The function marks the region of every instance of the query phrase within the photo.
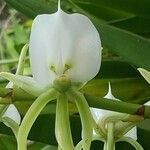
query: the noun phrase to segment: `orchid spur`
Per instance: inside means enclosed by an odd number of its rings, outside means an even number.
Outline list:
[[[5,78],[11,81],[14,85],[19,87],[26,91],[26,92],[38,97],[31,106],[24,117],[20,126],[17,136],[18,146],[18,150],[26,150],[26,143],[27,137],[32,126],[34,122],[40,113],[47,103],[53,100],[57,99],[56,110],[56,119],[55,132],[59,147],[63,150],[75,150],[70,129],[69,118],[68,101],[75,103],[78,109],[81,118],[82,126],[82,144],[83,150],[89,150],[92,138],[93,121],[90,110],[87,103],[85,98],[79,90],[85,83],[95,77],[98,72],[100,68],[101,60],[101,43],[100,38],[98,32],[90,20],[85,16],[77,13],[73,14],[68,14],[61,10],[59,1],[58,6],[58,11],[53,14],[45,14],[37,16],[34,20],[31,31],[29,46],[29,55],[33,78],[20,75],[15,75],[8,73],[3,72],[0,75]]]

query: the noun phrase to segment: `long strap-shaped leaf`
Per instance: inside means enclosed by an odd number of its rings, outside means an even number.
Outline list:
[[[75,100],[76,105],[78,109],[81,119],[82,127],[82,137],[83,150],[90,150],[90,147],[92,139],[92,135],[93,129],[92,124],[93,126],[93,121],[89,107],[87,102],[85,98],[82,93],[79,92],[74,89],[70,89],[67,94],[68,94],[68,96]]]
[[[52,89],[49,90],[40,95],[31,106],[24,117],[18,132],[17,140],[18,144],[18,150],[26,150],[26,143],[27,137],[32,126],[38,116],[47,103],[52,100],[56,99],[57,95],[58,94],[56,90],[52,88]]]
[[[64,94],[60,94],[57,99],[56,113],[56,117],[55,130],[56,136],[58,143],[62,150],[74,150],[74,146],[73,144],[71,132],[69,120],[68,105],[68,100],[66,95]]]

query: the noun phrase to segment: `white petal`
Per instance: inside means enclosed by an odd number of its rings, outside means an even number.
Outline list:
[[[46,14],[41,15],[37,16],[33,22],[31,33],[29,51],[30,55],[30,59],[33,75],[36,81],[44,85],[51,84],[55,77],[55,73],[49,67],[54,66],[57,74],[62,74],[65,69],[65,63],[71,67],[67,72],[70,77],[73,81],[87,81],[93,78],[98,72],[100,67],[101,59],[101,45],[100,38],[98,32],[94,26],[88,18],[84,16],[79,14],[75,14],[71,15],[67,14],[60,9],[55,13],[50,15]]]
[[[127,137],[131,137],[132,139],[137,140],[137,127],[135,127],[133,128],[124,135]]]
[[[14,121],[19,125],[21,121],[21,118],[19,113],[16,107],[12,104],[11,103],[3,115],[3,117],[7,117],[13,120]],[[6,125],[8,126],[7,123]]]
[[[148,83],[150,84],[150,72],[145,69],[141,68],[136,69],[138,70]]]

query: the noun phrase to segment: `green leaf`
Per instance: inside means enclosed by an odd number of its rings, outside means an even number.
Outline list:
[[[93,80],[91,81],[81,90],[86,94],[100,97],[104,97],[107,94],[108,90],[108,82],[110,81],[112,87],[112,91],[113,95],[119,99],[123,100],[124,101],[129,101],[135,103],[145,103],[150,97],[150,95],[149,86],[143,78],[133,78],[113,79],[109,78],[111,79]]]
[[[150,27],[149,29],[150,23],[150,19],[148,19],[137,17],[133,17],[135,18],[131,18],[123,20],[111,22],[109,24],[119,28],[123,28],[122,29],[130,31],[135,33],[146,37],[147,34],[147,36],[150,35]]]
[[[106,6],[100,3],[103,1],[86,1],[86,0],[84,1],[80,0],[82,1],[76,0],[78,1],[74,0],[69,0],[67,1],[71,3],[72,5],[73,3],[75,7],[77,6],[78,8],[76,9],[80,8],[79,12],[80,11],[84,10],[84,12],[101,19],[102,20],[108,22],[116,20],[123,20],[129,18],[133,18],[135,15],[129,12],[121,11],[123,10],[116,9],[112,7],[110,7],[106,5]]]
[[[19,0],[5,0],[8,4],[12,6],[16,9],[18,10],[24,14],[26,14],[26,15],[31,17],[34,18],[37,14],[46,13],[48,12],[51,13],[56,11],[56,7],[53,7],[57,5],[57,3],[56,3],[57,1],[52,1],[52,2],[45,0],[37,0],[39,1],[33,0],[23,0],[25,1]]]
[[[110,79],[125,78],[131,78],[140,77],[140,75],[136,68],[135,68],[129,64],[123,61],[115,60],[102,60],[102,64],[99,72],[95,78],[96,79]]]
[[[100,33],[100,35],[102,39],[102,44],[104,48],[109,48],[107,49],[111,50],[120,56],[121,56],[127,61],[136,66],[144,68],[149,70],[150,68],[150,64],[149,59],[150,53],[149,49],[150,45],[150,40],[149,40],[138,35],[132,33],[125,30],[114,27],[105,23],[101,21],[101,19],[93,15],[87,13],[89,16],[93,21],[97,27]],[[86,11],[85,11],[76,4],[72,2],[70,3],[79,11],[85,14],[86,16]]]
[[[150,70],[150,63],[149,59],[150,53],[149,49],[150,45],[150,40],[147,39],[132,33],[115,27],[109,25],[103,24],[100,23],[96,21],[95,23],[97,24],[100,34],[102,38],[102,42],[103,46],[111,50],[120,56],[122,56],[125,60],[138,67],[140,67]]]
[[[150,148],[150,144],[149,139],[150,135],[150,131],[143,129],[139,128],[138,131],[138,137],[140,137],[138,140],[141,144],[143,146],[144,150],[149,150]]]
[[[17,150],[17,146],[15,138],[12,138],[12,137],[0,134],[0,150]]]
[[[72,1],[78,5],[80,6],[81,4],[86,6],[91,5],[97,6],[95,5],[106,7],[104,8],[109,8],[113,9],[117,11],[121,11],[123,13],[131,13],[137,16],[148,18],[150,18],[150,16],[148,15],[150,12],[150,1],[148,0],[131,0],[133,1],[129,0],[112,0],[114,1],[110,0],[91,0],[93,1],[89,0],[70,0]]]

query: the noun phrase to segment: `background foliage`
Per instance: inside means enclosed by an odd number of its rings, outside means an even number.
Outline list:
[[[150,4],[150,0],[62,0],[61,5],[64,10],[69,13],[76,12],[84,14],[89,17],[96,26],[101,36],[103,48],[103,57],[102,66],[100,71],[94,80],[90,81],[82,90],[86,94],[103,97],[107,93],[108,81],[111,81],[113,94],[118,98],[124,101],[143,104],[150,99],[150,87],[144,80],[137,71],[137,67],[142,67],[150,71]],[[8,71],[15,72],[17,62],[21,47],[28,42],[28,39],[32,20],[36,15],[44,13],[54,13],[57,9],[57,0],[7,0],[0,2],[0,13],[1,17],[0,34],[0,71]],[[55,145],[53,146],[47,146],[44,150],[55,150],[57,145],[54,134],[55,108],[55,104],[49,104],[38,118],[33,127],[29,137],[30,141],[29,144],[29,150],[36,150],[41,149],[48,144]],[[11,131],[1,123],[0,132],[2,133],[0,136],[0,150],[16,150],[14,137],[7,136],[12,135]],[[150,150],[149,136],[150,138],[150,120],[147,120],[138,125],[138,140],[146,150]],[[81,126],[79,117],[74,106],[70,106],[71,117],[70,117],[74,139],[76,144],[80,139]],[[15,103],[23,116],[32,102],[22,100],[21,102]],[[118,143],[117,148],[119,150],[121,146],[123,150],[129,149],[135,149],[124,143]],[[28,60],[25,69],[24,74],[31,75]],[[93,150],[102,145],[102,143],[97,142],[93,142],[92,147]],[[0,79],[0,82],[2,87],[6,84],[6,80]]]

